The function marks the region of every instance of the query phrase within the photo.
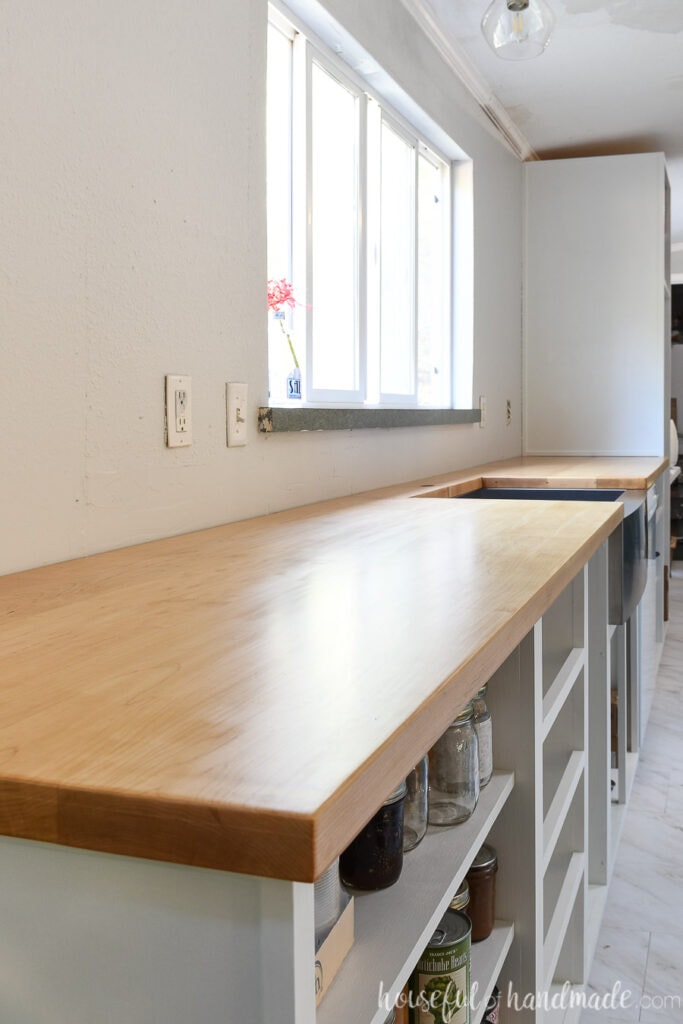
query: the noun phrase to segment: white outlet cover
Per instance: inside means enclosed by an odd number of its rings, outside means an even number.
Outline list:
[[[184,375],[167,375],[165,379],[166,383],[166,443],[169,448],[192,446],[192,414],[191,377]]]

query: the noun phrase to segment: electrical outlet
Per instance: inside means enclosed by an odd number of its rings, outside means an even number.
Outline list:
[[[174,447],[190,446],[192,442],[191,397],[191,377],[182,375],[167,375],[165,379],[166,383],[166,443],[169,448]]]
[[[243,446],[247,444],[247,399],[248,389],[246,383],[231,382],[226,384],[226,410],[227,432],[227,443],[228,447]]]
[[[484,428],[486,426],[487,416],[487,411],[486,400],[485,396],[480,396],[479,403],[480,415],[480,419],[479,424],[480,428]]]

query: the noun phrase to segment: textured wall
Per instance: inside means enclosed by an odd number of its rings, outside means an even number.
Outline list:
[[[520,451],[521,168],[492,138],[490,131],[398,3],[337,0],[330,8],[390,70],[474,159],[475,220],[474,395],[487,394],[490,425],[263,437],[255,432],[255,407],[266,402],[264,125],[266,0],[59,0],[4,3],[0,23],[0,337],[3,426],[0,573],[233,520]],[[192,375],[194,447],[170,451],[163,446],[163,380],[166,372]],[[252,408],[249,445],[239,450],[225,447],[224,382],[247,380]],[[505,397],[513,398],[513,424],[505,426]]]

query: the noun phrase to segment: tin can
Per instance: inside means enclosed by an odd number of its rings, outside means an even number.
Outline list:
[[[470,1024],[470,976],[471,924],[466,914],[450,909],[445,913],[415,969],[410,981],[410,1024]]]

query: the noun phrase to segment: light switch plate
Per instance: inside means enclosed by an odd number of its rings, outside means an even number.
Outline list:
[[[226,410],[227,432],[227,445],[230,447],[243,446],[247,444],[247,402],[248,388],[246,383],[236,382],[228,382],[226,386]]]

